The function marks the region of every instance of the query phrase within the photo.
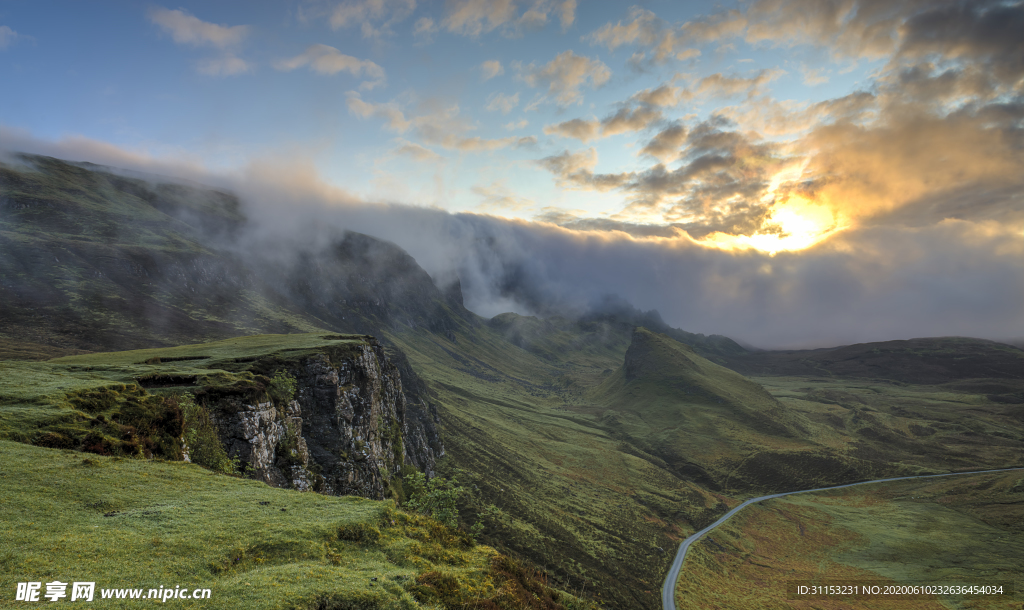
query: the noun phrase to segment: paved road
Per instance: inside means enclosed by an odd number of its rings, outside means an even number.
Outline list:
[[[1020,470],[1024,469],[1022,467],[1001,469],[926,475],[918,475],[866,481],[835,486],[780,493],[751,498],[729,511],[715,522],[685,539],[681,544],[663,585],[662,596],[664,610],[676,610],[675,601],[675,589],[677,580],[688,550],[690,546],[706,534],[726,521],[748,505],[766,500],[795,494],[806,493],[850,487],[854,486],[893,481],[951,476],[993,473]]]

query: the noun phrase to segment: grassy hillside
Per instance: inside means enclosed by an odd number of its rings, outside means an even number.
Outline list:
[[[725,361],[726,365],[747,375],[809,376],[851,379],[880,379],[915,384],[940,384],[969,379],[1000,379],[1009,384],[1008,398],[1024,404],[1024,350],[1014,346],[987,340],[959,337],[942,337],[868,343],[833,348],[809,350],[745,352],[733,354]]]
[[[677,586],[677,603],[680,610],[703,608],[769,607],[815,608],[840,606],[853,610],[883,608],[914,609],[1020,608],[1024,571],[1018,558],[1024,555],[1024,475],[1018,472],[890,483],[774,499],[748,508],[692,547]],[[897,584],[1002,584],[1014,587],[1016,594],[1000,597],[942,596],[930,599],[881,599],[820,601],[786,599],[788,581],[835,580]]]
[[[138,607],[140,601],[101,599],[101,589],[157,589],[161,587],[211,590],[209,599],[171,601],[181,608],[272,608],[368,610],[434,608],[587,608],[572,596],[547,588],[533,571],[432,520],[395,510],[393,503],[275,489],[258,482],[216,474],[191,464],[104,457],[0,441],[0,607],[21,608],[26,603],[14,600],[17,582],[96,582],[95,605],[109,608]]]
[[[77,448],[91,435],[116,447],[121,445],[122,429],[130,424],[139,430],[147,429],[138,421],[129,419],[134,412],[137,420],[157,418],[165,403],[154,393],[166,395],[210,387],[222,387],[240,383],[255,383],[255,374],[248,369],[261,357],[298,358],[322,349],[345,350],[362,344],[364,337],[321,333],[249,336],[202,344],[71,356],[43,362],[0,361],[0,438],[67,448]],[[119,423],[114,421],[115,412],[124,420]]]
[[[487,516],[486,540],[552,566],[564,583],[596,578],[598,591],[617,606],[656,607],[657,581],[666,570],[674,543],[759,489],[787,490],[907,473],[943,472],[953,468],[1023,465],[1024,431],[1017,406],[991,401],[980,384],[953,388],[830,378],[743,377],[708,360],[667,336],[638,329],[631,345],[609,328],[587,332],[559,323],[504,314],[485,327],[456,328],[457,345],[426,333],[402,333],[393,337],[437,395],[452,463],[477,492],[480,505],[494,504],[501,513]],[[533,533],[531,546],[520,542]]]
[[[0,354],[10,341],[74,350],[104,351],[186,343],[257,333],[311,332],[324,328],[337,331],[380,334],[382,329],[398,326],[426,327],[443,334],[453,317],[472,317],[462,306],[460,293],[442,293],[412,257],[394,245],[362,235],[337,231],[312,232],[298,245],[250,222],[240,201],[229,193],[177,181],[126,177],[102,168],[35,156],[22,156],[23,166],[0,165],[0,325]]]
[[[660,583],[677,541],[745,498],[767,489],[789,489],[897,474],[1024,464],[1024,350],[971,339],[928,339],[796,352],[749,352],[725,337],[697,335],[668,327],[655,312],[641,312],[614,298],[581,317],[540,319],[507,313],[485,321],[463,308],[458,286],[441,291],[410,256],[392,244],[354,233],[316,234],[284,255],[272,232],[253,232],[242,203],[231,195],[197,185],[124,177],[106,169],[29,156],[21,167],[0,165],[0,438],[80,449],[91,434],[121,442],[121,429],[110,423],[113,412],[133,411],[158,436],[162,399],[196,386],[252,382],[251,360],[276,353],[295,355],[318,344],[343,349],[348,333],[372,333],[386,341],[413,407],[430,422],[436,405],[448,457],[442,469],[464,485],[463,527],[481,524],[483,541],[535,563],[559,586],[616,608],[656,608]],[[52,449],[38,459],[69,455]],[[287,336],[233,336],[296,332]]]
[[[791,412],[810,422],[808,439],[850,459],[891,464],[895,468],[936,472],[1017,466],[1024,464],[1024,405],[1001,400],[1005,394],[992,394],[1006,388],[1013,380],[995,379],[963,380],[934,385],[901,383],[880,379],[846,379],[831,377],[750,377],[765,387]]]
[[[521,348],[505,340],[509,326],[518,322],[508,314],[497,327],[467,325],[455,329],[457,345],[425,332],[405,332],[393,337],[436,395],[450,460],[448,470],[472,491],[475,506],[494,506],[493,512],[484,514],[484,541],[525,556],[545,568],[569,590],[586,592],[612,608],[648,608],[657,606],[659,584],[672,553],[672,547],[693,529],[689,521],[706,522],[733,500],[673,475],[663,465],[579,410],[584,394],[620,364],[626,342],[608,328],[593,327],[589,332],[554,331],[544,344]],[[542,321],[523,319],[518,325],[543,325]],[[574,342],[585,347],[561,351],[563,345]],[[476,518],[473,508],[466,512]]]

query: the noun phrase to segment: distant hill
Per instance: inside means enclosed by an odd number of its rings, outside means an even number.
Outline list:
[[[744,374],[765,375],[818,375],[848,378],[866,378],[883,379],[916,384],[936,384],[976,378],[988,378],[1024,380],[1024,350],[1014,346],[987,340],[958,337],[942,337],[867,343],[832,348],[811,350],[768,351],[735,353],[726,359],[724,364]]]
[[[443,294],[413,258],[393,244],[352,232],[338,232],[324,247],[306,246],[283,252],[273,243],[252,243],[250,225],[236,196],[216,190],[176,183],[154,183],[48,158],[23,157],[33,171],[0,165],[0,327],[5,338],[75,350],[114,350],[169,345],[255,333],[307,332],[319,329],[378,334],[398,328],[423,326],[443,334],[455,318],[473,318],[463,306],[458,288]]]
[[[855,464],[837,457],[809,440],[808,423],[786,408],[760,385],[697,354],[694,349],[665,335],[638,328],[634,332],[622,366],[588,396],[596,406],[604,407],[600,421],[608,429],[648,453],[661,459],[674,472],[715,489],[735,488],[812,485],[822,479],[855,478],[862,475]]]

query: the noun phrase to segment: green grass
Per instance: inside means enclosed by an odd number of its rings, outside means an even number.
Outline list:
[[[623,336],[606,333],[604,341],[572,335],[562,325],[505,315],[499,324],[456,328],[457,344],[428,333],[403,333],[392,336],[434,391],[440,405],[451,466],[474,490],[477,505],[495,504],[502,517],[486,517],[485,539],[552,568],[564,583],[587,582],[614,606],[653,607],[675,543],[743,499],[766,489],[789,490],[886,476],[1021,464],[1022,423],[1013,420],[1014,406],[991,402],[980,388],[901,384],[875,380],[795,377],[744,377],[709,361],[668,337],[647,335],[646,371],[627,380]],[[698,465],[730,490],[718,493],[703,485],[702,472],[688,465]],[[673,453],[685,456],[686,462],[672,464]],[[572,344],[586,344],[586,350],[573,351]]]
[[[1007,598],[944,597],[927,600],[846,600],[841,607],[855,609],[894,608],[1019,608],[1024,590],[1024,568],[1019,561],[1024,554],[1024,522],[1020,518],[1024,503],[1024,475],[1018,472],[897,482],[786,497],[751,506],[692,547],[678,583],[677,602],[680,609],[726,607],[822,607],[823,601],[786,600],[786,582],[793,580],[833,580],[887,582],[893,584],[1002,584],[1012,586],[1017,593]]]
[[[11,202],[0,221],[0,358],[37,360],[0,362],[0,437],[32,442],[49,433],[81,439],[98,430],[113,440],[115,429],[99,419],[193,387],[253,382],[250,358],[291,357],[332,343],[319,328],[382,333],[406,354],[414,372],[403,379],[420,399],[437,404],[449,459],[445,468],[473,492],[464,508],[464,526],[483,521],[485,540],[529,558],[567,588],[593,595],[613,607],[652,608],[675,542],[738,501],[765,489],[784,489],[895,474],[1020,464],[1022,386],[1019,350],[973,339],[916,340],[812,352],[747,353],[725,337],[703,337],[659,326],[657,316],[640,312],[576,321],[504,315],[485,322],[442,294],[410,257],[396,247],[362,236],[348,236],[328,250],[277,268],[211,248],[244,222],[237,199],[205,188],[143,182],[44,158],[32,158],[36,171],[0,166],[0,196]],[[633,322],[644,321],[669,336],[643,335],[649,355],[637,354],[642,375],[626,375]],[[45,362],[38,360],[80,352],[176,345],[243,334],[313,332],[128,352],[87,354]],[[196,386],[152,387],[143,395],[134,385],[171,386],[193,379]],[[757,378],[745,378],[712,363],[727,364]],[[414,375],[421,375],[430,387],[422,392]]]
[[[208,386],[225,386],[239,381],[251,383],[255,377],[248,369],[258,359],[289,359],[300,358],[320,350],[347,350],[356,348],[366,342],[364,337],[320,332],[288,335],[257,335],[185,346],[70,356],[44,362],[0,361],[0,437],[30,443],[49,431],[72,439],[81,439],[92,431],[103,430],[103,419],[122,410],[125,405],[147,400],[148,392],[139,392],[138,385],[172,386],[152,390],[165,393],[191,391]]]
[[[789,411],[809,422],[807,439],[852,459],[890,463],[909,472],[939,472],[1024,465],[1024,436],[1020,416],[1021,405],[992,401],[993,389],[1002,391],[1012,380],[972,380],[935,385],[902,383],[875,379],[838,379],[826,377],[751,377],[772,393]]]
[[[9,608],[15,582],[59,579],[97,582],[97,587],[152,587],[181,585],[213,589],[212,599],[196,606],[223,608],[246,606],[261,608],[315,607],[320,599],[335,598],[399,608],[415,606],[401,584],[414,578],[418,571],[409,558],[405,567],[387,559],[413,543],[394,530],[381,543],[365,546],[338,539],[338,529],[347,524],[380,524],[388,504],[351,497],[338,498],[273,489],[261,483],[215,475],[194,465],[111,459],[0,442],[4,459],[0,488],[0,526],[4,533],[0,547],[0,587]],[[479,569],[487,564],[487,550],[469,552],[459,561]],[[130,607],[133,603],[107,603],[112,607]],[[370,587],[375,576],[382,585]],[[465,566],[445,568],[464,571]]]
[[[957,466],[1004,466],[1021,456],[1013,451],[1020,425],[1013,420],[1013,408],[961,387],[921,386],[866,380],[765,377],[748,379],[709,361],[672,339],[643,331],[626,364],[627,335],[604,328],[583,329],[526,318],[496,325],[464,323],[455,328],[456,341],[420,329],[390,335],[428,384],[439,407],[449,459],[444,469],[471,492],[462,504],[463,528],[481,522],[483,541],[525,557],[548,572],[560,587],[596,598],[614,607],[646,607],[657,603],[658,586],[678,541],[767,483],[788,489],[894,472],[921,472]],[[0,435],[31,442],[50,432],[77,438],[100,428],[97,416],[121,411],[155,393],[160,396],[197,386],[158,387],[140,395],[135,380],[195,379],[196,386],[252,382],[254,361],[297,358],[322,349],[351,349],[365,339],[321,332],[295,335],[261,335],[184,346],[70,356],[44,362],[0,361]],[[714,491],[701,476],[718,476],[727,492]],[[526,337],[519,346],[509,340],[510,325]]]
[[[455,330],[458,343],[424,332],[408,332],[391,336],[437,395],[451,472],[472,492],[474,507],[494,505],[499,513],[484,515],[484,540],[523,555],[551,572],[570,591],[586,591],[611,607],[655,607],[660,584],[675,544],[693,530],[688,520],[704,521],[733,501],[677,477],[585,412],[584,394],[621,365],[628,337],[599,328],[570,340],[568,334],[558,330],[518,346],[506,340],[507,328],[468,324]],[[466,507],[470,524],[477,518],[476,508]],[[575,342],[588,346],[578,352],[570,347]],[[540,322],[528,319],[525,324],[536,326]],[[565,356],[552,360],[551,353]]]
[[[136,607],[139,602],[99,600],[98,588],[152,588],[181,586],[212,589],[211,599],[200,602],[173,601],[182,607],[223,608],[326,608],[379,609],[454,608],[487,598],[502,608],[515,608],[513,594],[530,589],[559,602],[561,609],[589,607],[571,596],[548,589],[513,561],[432,520],[394,510],[393,503],[275,489],[259,482],[215,474],[191,464],[104,457],[0,441],[0,607],[23,607],[13,600],[17,582],[96,581],[96,604],[103,607]]]

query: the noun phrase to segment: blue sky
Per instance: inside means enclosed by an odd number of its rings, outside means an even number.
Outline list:
[[[472,235],[483,226],[509,228],[506,251],[488,254],[516,273],[537,269],[543,283],[580,301],[615,290],[691,330],[728,333],[773,345],[956,333],[995,337],[1024,337],[1024,201],[1024,3],[1000,0],[747,0],[735,2],[646,2],[639,5],[581,0],[301,0],[289,2],[77,2],[0,0],[0,147],[229,183],[256,200],[277,193],[264,207],[287,209],[301,200],[365,210],[382,203],[433,210]],[[367,227],[409,249],[436,277],[464,274],[468,303],[487,315],[510,308],[529,314],[529,306],[455,248],[440,257],[436,248],[453,234],[419,234],[417,228],[368,221]],[[528,257],[549,246],[578,267]],[[624,259],[648,262],[614,276],[602,273]]]
[[[0,116],[6,126],[26,129],[42,139],[77,135],[159,155],[188,155],[211,167],[232,168],[252,159],[298,150],[329,181],[371,200],[393,200],[527,218],[555,210],[604,218],[622,211],[622,195],[558,188],[555,177],[534,161],[560,152],[595,148],[597,172],[641,170],[650,163],[636,154],[659,127],[676,120],[692,125],[709,117],[719,106],[746,103],[742,82],[736,95],[705,95],[663,110],[659,117],[612,136],[586,143],[545,132],[545,127],[573,119],[601,119],[626,106],[635,93],[671,82],[682,86],[712,75],[748,80],[768,70],[773,74],[756,94],[804,105],[857,90],[880,60],[823,61],[820,49],[808,44],[782,48],[772,42],[748,43],[742,39],[698,41],[676,46],[691,56],[683,60],[630,61],[644,49],[637,42],[602,43],[601,29],[634,24],[642,9],[667,28],[715,13],[721,6],[658,1],[640,9],[617,3],[557,2],[529,4],[465,3],[461,20],[457,4],[401,2],[291,3],[278,2],[153,4],[125,2],[7,2],[0,4],[0,22],[16,33],[0,54],[0,78],[17,94],[0,97]],[[390,107],[423,127],[400,128],[375,115],[362,116],[351,109],[352,98],[376,108]],[[311,49],[357,66],[283,66]],[[471,149],[422,132],[432,128],[462,139],[480,138],[487,150]],[[561,67],[550,79],[536,73]]]

